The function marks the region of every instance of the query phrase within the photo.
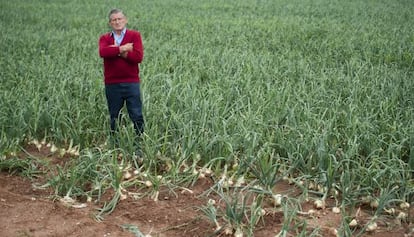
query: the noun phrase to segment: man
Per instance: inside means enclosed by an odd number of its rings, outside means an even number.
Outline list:
[[[142,110],[142,103],[140,89],[139,64],[143,59],[143,46],[140,32],[128,29],[126,27],[128,21],[125,14],[119,9],[112,9],[109,13],[109,25],[112,29],[111,32],[101,35],[99,42],[99,55],[103,59],[104,75],[105,91],[110,117],[110,122],[111,136],[116,136],[116,127],[120,112],[125,102],[129,116],[133,123],[136,133],[139,138],[144,131],[144,120]]]

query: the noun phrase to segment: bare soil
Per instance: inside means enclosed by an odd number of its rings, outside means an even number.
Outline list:
[[[214,184],[210,178],[200,179],[190,188],[193,192],[172,192],[166,189],[160,192],[158,201],[145,197],[138,199],[129,198],[120,201],[114,211],[100,222],[96,221],[93,215],[100,206],[92,202],[86,203],[86,207],[80,208],[69,207],[58,200],[52,200],[53,189],[38,189],[33,185],[39,180],[30,180],[21,176],[2,171],[0,175],[0,236],[11,237],[51,237],[92,236],[108,237],[112,236],[121,237],[132,237],[136,236],[134,229],[138,229],[144,234],[154,237],[189,237],[226,236],[223,231],[215,234],[215,225],[200,211],[200,207],[206,204],[207,198],[201,194],[207,190]],[[307,220],[307,228],[310,234],[312,229],[317,228],[321,229],[324,236],[335,236],[334,230],[340,228],[341,215],[333,213],[331,209],[333,202],[322,210],[318,210],[310,216],[304,214],[303,218]],[[396,226],[391,219],[383,218],[378,223],[378,227],[374,232],[364,234],[363,236],[395,237],[412,236],[409,222]],[[282,212],[267,212],[263,222],[259,223],[255,230],[255,237],[272,237],[278,234],[282,226],[284,217]],[[284,183],[277,184],[279,190],[297,192],[294,186]],[[303,203],[303,213],[313,208],[313,203]],[[369,220],[369,212],[361,211],[360,219]],[[34,149],[27,149],[35,156],[43,155]],[[56,158],[58,164],[62,162],[62,158]],[[296,236],[293,232],[287,236]]]

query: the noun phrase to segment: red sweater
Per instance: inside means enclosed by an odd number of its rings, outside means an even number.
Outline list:
[[[107,33],[101,36],[99,40],[99,55],[103,58],[104,70],[104,80],[105,84],[126,83],[140,83],[139,72],[139,63],[141,63],[143,59],[143,47],[141,35],[138,31],[129,30],[127,29],[123,39],[121,45],[128,43],[133,43],[133,51],[127,53],[127,59],[120,56],[119,46],[115,46],[114,39],[111,33]]]

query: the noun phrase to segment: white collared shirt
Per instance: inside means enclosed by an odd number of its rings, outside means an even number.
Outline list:
[[[114,41],[117,46],[120,46],[122,41],[124,37],[126,32],[126,28],[124,28],[121,33],[122,34],[118,35],[113,31],[112,32],[112,36],[114,37]]]

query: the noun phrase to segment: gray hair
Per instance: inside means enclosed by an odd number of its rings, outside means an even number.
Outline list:
[[[111,15],[113,14],[122,13],[126,18],[126,16],[122,10],[117,8],[115,8],[111,10],[110,11],[108,15],[109,20],[111,20]]]

